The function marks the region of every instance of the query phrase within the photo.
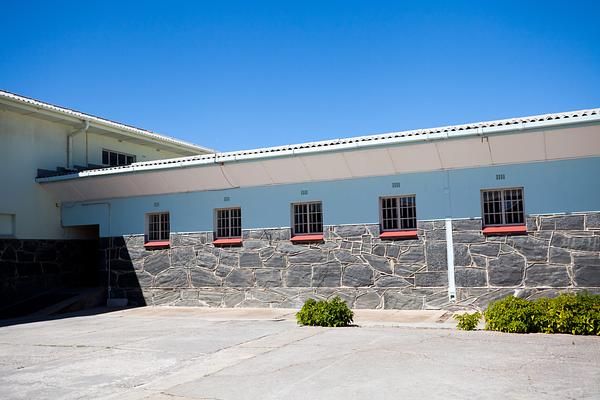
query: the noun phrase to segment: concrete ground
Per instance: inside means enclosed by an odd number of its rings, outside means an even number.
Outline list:
[[[0,399],[171,399],[399,399],[425,398],[514,399],[535,398],[554,399],[577,398],[600,399],[600,338],[563,335],[518,335],[479,331],[458,332],[442,312],[365,311],[357,313],[358,327],[332,329],[300,327],[293,322],[294,310],[166,308],[141,308],[101,314],[11,325],[0,327]]]

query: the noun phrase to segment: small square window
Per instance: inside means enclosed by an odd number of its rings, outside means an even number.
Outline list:
[[[162,212],[160,213],[153,213],[147,214],[147,242],[164,241],[168,241],[170,238],[170,216],[168,212]]]
[[[292,219],[293,235],[298,235],[323,234],[323,225],[322,202],[311,202],[309,203],[302,203],[292,204]]]
[[[109,150],[102,149],[102,164],[108,166],[120,166],[129,165],[135,162],[136,160],[135,156],[127,154]]]
[[[216,238],[241,238],[241,208],[229,208],[227,209],[219,209],[215,210],[216,234]]]
[[[481,193],[483,220],[483,226],[520,225],[525,224],[523,200],[523,188],[511,188],[507,189],[502,189],[482,190]]]
[[[416,211],[416,198],[413,194],[408,196],[384,197],[380,199],[380,222],[382,231],[413,230],[417,228]]]

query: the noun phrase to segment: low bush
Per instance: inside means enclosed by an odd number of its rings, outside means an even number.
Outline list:
[[[546,333],[564,333],[582,335],[600,335],[600,295],[585,294],[563,294],[553,299],[543,298],[531,301],[513,297],[508,297],[492,303],[484,313],[486,324],[486,329],[504,332],[523,333],[541,332]]]
[[[462,330],[474,330],[477,326],[481,318],[481,312],[476,312],[471,314],[467,313],[463,314],[455,314],[454,317],[458,322],[457,327]]]
[[[300,311],[296,314],[297,322],[302,325],[332,327],[337,327],[348,326],[353,320],[353,311],[337,296],[328,301],[324,300],[317,301],[313,299],[308,299],[305,303]]]

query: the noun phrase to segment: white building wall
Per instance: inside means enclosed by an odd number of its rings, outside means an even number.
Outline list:
[[[0,233],[0,237],[12,236],[22,239],[62,239],[79,237],[80,233],[71,229],[65,229],[61,226],[60,213],[60,206],[55,198],[39,184],[35,182],[38,168],[51,170],[67,166],[67,135],[77,130],[68,125],[0,109],[0,220],[4,221]],[[181,154],[163,150],[157,151],[155,146],[128,142],[125,136],[121,142],[116,138],[103,136],[98,133],[88,133],[87,144],[87,153],[88,163],[101,164],[102,148],[114,150],[136,155],[138,161],[147,161],[164,158],[181,157]],[[86,134],[80,133],[73,138],[73,165],[86,165]],[[14,221],[12,234],[10,231],[10,220]]]

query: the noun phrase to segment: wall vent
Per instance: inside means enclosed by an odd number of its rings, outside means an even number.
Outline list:
[[[301,193],[299,194],[304,195],[308,195],[308,190],[301,190]]]
[[[230,201],[230,197],[229,196],[225,196],[223,199],[224,202],[226,202]]]
[[[505,174],[496,174],[496,180],[505,180]]]
[[[392,188],[400,188],[401,185],[400,182],[393,182],[392,184]]]
[[[159,207],[160,205],[160,203],[158,202],[154,202],[153,205],[155,207]]]

